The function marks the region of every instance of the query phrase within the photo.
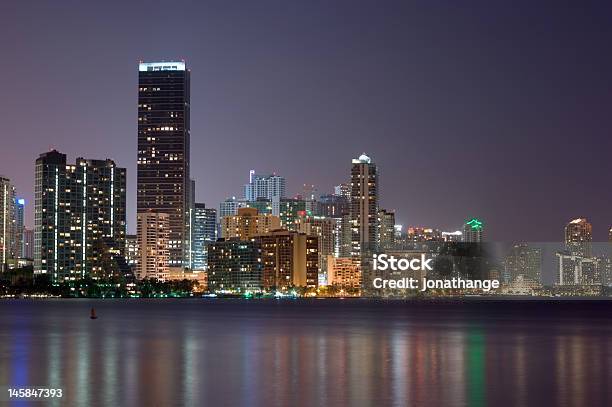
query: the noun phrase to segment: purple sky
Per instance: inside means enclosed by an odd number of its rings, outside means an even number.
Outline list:
[[[128,169],[129,230],[134,231],[138,60],[185,59],[192,72],[192,173],[197,182],[197,199],[215,207],[227,196],[239,195],[251,169],[285,175],[291,193],[299,192],[301,183],[314,183],[322,193],[348,178],[351,159],[366,151],[379,166],[382,206],[397,210],[398,223],[457,229],[465,218],[477,215],[486,221],[490,240],[562,240],[562,225],[573,217],[586,216],[593,222],[595,238],[603,241],[612,222],[610,176],[612,169],[612,12],[607,5],[565,9],[556,2],[535,7],[529,2],[470,2],[470,7],[458,7],[455,2],[409,2],[245,1],[88,2],[3,2],[0,6],[0,173],[13,179],[21,195],[33,204],[34,159],[53,146],[70,157],[111,158]],[[32,225],[32,204],[26,220]]]

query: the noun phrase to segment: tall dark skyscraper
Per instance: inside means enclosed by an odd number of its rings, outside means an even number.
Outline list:
[[[51,151],[40,156],[36,161],[35,182],[35,227],[34,272],[38,274],[49,274],[55,282],[75,280],[87,276],[96,277],[107,277],[126,271],[124,257],[126,222],[126,169],[118,168],[112,160],[87,160],[79,157],[74,165],[67,164],[66,156],[56,151]]]
[[[189,220],[191,189],[189,166],[190,154],[190,71],[186,69],[185,62],[152,62],[154,63],[139,63],[138,127],[137,212],[167,213],[169,217],[169,267],[174,268],[188,267],[190,244]],[[139,242],[141,249],[145,248],[144,242]]]
[[[365,153],[358,158],[352,160],[351,177],[351,187],[350,191],[351,195],[350,207],[351,227],[351,255],[358,257],[365,251],[374,249],[376,243],[377,227],[376,227],[378,211],[378,182],[377,167]]]

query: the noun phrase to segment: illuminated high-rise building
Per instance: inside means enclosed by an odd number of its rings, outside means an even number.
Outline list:
[[[192,270],[205,270],[207,267],[207,246],[217,240],[217,211],[212,208],[206,208],[205,204],[201,203],[196,203],[193,219],[193,224],[192,247],[193,251],[192,256]]]
[[[378,246],[381,248],[387,248],[392,247],[395,242],[395,213],[381,208],[378,212],[377,225],[377,232]]]
[[[25,208],[25,199],[21,198],[16,198],[15,201],[14,240],[14,251],[15,257],[20,259],[25,257],[24,254],[24,236],[25,226],[24,222]]]
[[[240,240],[248,240],[255,236],[267,233],[280,228],[280,221],[278,217],[270,214],[260,214],[256,208],[238,208],[238,215],[221,217],[221,234],[224,239],[237,238]]]
[[[258,236],[255,240],[261,243],[263,267],[263,285],[266,290],[285,290],[295,287],[317,288],[318,284],[318,237],[285,230],[276,230],[264,235]]]
[[[377,232],[378,198],[378,184],[377,167],[366,154],[362,154],[359,158],[352,160],[351,179],[351,202],[350,208],[351,226],[351,255],[358,257],[366,250],[374,250],[377,242],[376,236]]]
[[[542,254],[541,249],[532,247],[525,244],[519,244],[513,246],[505,257],[504,261],[505,275],[505,280],[509,282],[513,282],[521,275],[537,282],[541,284]]]
[[[14,247],[15,249],[15,189],[8,178],[0,177],[0,272],[5,271],[8,267],[8,262],[15,257]]]
[[[318,253],[319,280],[320,284],[326,284],[327,278],[327,264],[328,256],[336,254],[336,238],[335,234],[337,221],[335,219],[317,216],[309,216],[303,215],[298,222],[298,232],[303,233],[307,235],[316,237],[318,241],[318,245],[317,249]]]
[[[293,231],[297,231],[299,218],[308,214],[306,201],[299,198],[282,198],[279,203],[279,210],[280,226],[284,229]]]
[[[49,274],[55,282],[75,280],[87,276],[94,278],[115,276],[126,272],[126,265],[124,256],[126,227],[126,170],[116,166],[112,160],[90,160],[78,158],[74,165],[67,164],[66,156],[54,150],[43,154],[36,160],[35,183],[35,225],[34,272],[38,274]]]
[[[249,183],[244,185],[244,199],[247,201],[255,201],[261,198],[267,199],[271,201],[275,199],[285,198],[286,194],[286,182],[284,177],[275,174],[269,175],[257,175],[254,170],[251,170],[249,174]]]
[[[474,243],[481,243],[484,239],[484,222],[476,218],[472,218],[464,223],[463,234],[463,242]]]
[[[262,275],[263,267],[262,252],[260,242],[255,239],[244,241],[235,238],[229,239],[225,239],[221,238],[209,245],[207,258],[208,260],[208,287],[211,292],[224,292],[247,293],[260,292],[263,288],[263,282]]]
[[[235,197],[227,198],[227,199],[220,203],[219,207],[219,211],[218,215],[220,219],[227,216],[233,216],[237,214],[239,208],[248,207],[248,201],[241,199],[240,200]]]
[[[592,225],[588,222],[586,218],[578,218],[569,222],[565,227],[565,241],[566,249],[570,254],[586,257],[591,257],[592,253]]]
[[[34,257],[34,230],[32,229],[24,229],[24,236],[23,253],[23,257],[26,259],[33,259]]]
[[[172,62],[139,63],[138,108],[138,141],[137,212],[164,213],[169,217],[169,237],[168,241],[169,267],[181,270],[189,266],[190,242],[190,222],[189,215],[191,207],[190,154],[190,71],[186,69],[185,62]]]
[[[140,258],[140,252],[138,242],[138,235],[126,235],[126,242],[125,255],[127,264],[131,267],[135,274],[139,258]]]
[[[170,217],[167,213],[145,212],[141,212],[137,214],[137,232],[138,258],[136,266],[137,276],[140,279],[149,278],[161,280],[167,279],[170,273],[169,262],[169,249],[168,241],[170,237]]]

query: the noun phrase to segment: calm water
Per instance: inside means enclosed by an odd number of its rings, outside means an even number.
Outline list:
[[[0,387],[5,393],[7,386],[49,386],[63,389],[65,396],[59,405],[147,405],[311,406],[326,405],[415,405],[422,406],[470,405],[521,406],[525,405],[612,406],[612,302],[495,302],[491,301],[447,302],[376,302],[364,300],[255,301],[195,300],[25,300],[0,302]],[[89,308],[94,305],[100,318],[89,320]]]

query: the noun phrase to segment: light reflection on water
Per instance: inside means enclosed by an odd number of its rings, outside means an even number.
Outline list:
[[[0,303],[0,387],[39,386],[62,388],[66,398],[50,405],[275,405],[470,405],[549,405],[582,406],[612,405],[612,334],[611,315],[612,303],[530,304],[515,303],[429,304],[353,301],[254,301],[154,300],[122,301],[54,300],[50,301],[7,301]],[[94,305],[100,318],[94,321],[88,318],[90,306]]]

